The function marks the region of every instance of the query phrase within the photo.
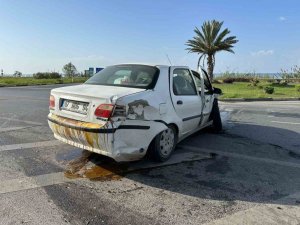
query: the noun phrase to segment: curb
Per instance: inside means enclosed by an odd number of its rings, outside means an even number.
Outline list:
[[[231,98],[219,99],[219,101],[230,102],[244,102],[261,101],[300,101],[300,98],[295,97],[293,98]]]

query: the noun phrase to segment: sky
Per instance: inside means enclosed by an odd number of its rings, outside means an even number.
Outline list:
[[[71,61],[80,72],[89,67],[103,67],[114,64],[125,63],[169,64],[166,54],[174,65],[186,65],[195,69],[199,55],[187,52],[185,42],[194,36],[194,30],[196,26],[200,28],[204,21],[215,19],[224,22],[223,27],[228,28],[239,41],[234,48],[235,54],[225,52],[217,53],[215,73],[228,72],[278,72],[282,69],[288,69],[295,65],[300,65],[300,0],[273,1],[267,0],[246,1],[236,0],[172,0],[112,0],[108,1],[92,0],[87,1],[73,0],[0,0],[0,68],[6,74],[10,74],[17,70],[25,74],[40,72],[55,71],[61,72],[63,65]]]

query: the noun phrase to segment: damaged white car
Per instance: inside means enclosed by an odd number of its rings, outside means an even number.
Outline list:
[[[183,66],[155,66],[131,64],[110,66],[96,74],[88,80],[84,84],[53,89],[50,96],[50,112],[48,116],[48,122],[51,129],[57,139],[74,146],[110,157],[117,161],[132,161],[142,159],[149,150],[157,161],[165,161],[170,157],[177,143],[193,133],[207,126],[211,126],[218,131],[222,129],[222,125],[216,95],[221,93],[220,89],[213,88],[204,70],[197,72]]]

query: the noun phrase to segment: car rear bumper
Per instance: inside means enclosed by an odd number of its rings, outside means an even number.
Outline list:
[[[48,122],[49,126],[53,132],[55,138],[73,146],[97,153],[103,155],[110,157],[119,162],[122,161],[133,161],[141,159],[146,153],[148,147],[151,141],[161,130],[166,129],[164,124],[153,122],[154,126],[149,126],[150,121],[140,121],[139,123],[136,121],[127,121],[121,124],[117,125],[116,124],[112,127],[109,122],[105,124],[88,123],[66,118],[50,113],[48,116]]]
[[[115,129],[108,128],[106,124],[102,125],[101,124],[89,123],[74,120],[58,116],[54,114],[50,113],[48,116],[48,122],[49,126],[53,132],[55,137],[59,140],[71,145],[87,150],[108,156],[113,158],[112,143],[113,137],[113,133]]]

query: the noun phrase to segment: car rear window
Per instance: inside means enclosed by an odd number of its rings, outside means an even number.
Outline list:
[[[85,84],[103,85],[114,86],[130,87],[139,88],[149,89],[154,88],[159,74],[159,69],[155,67],[151,66],[141,65],[117,65],[115,66],[109,66],[97,73],[92,77],[85,82]]]

